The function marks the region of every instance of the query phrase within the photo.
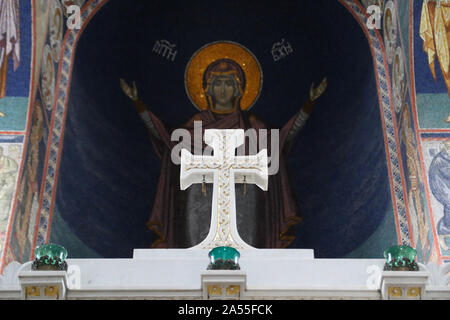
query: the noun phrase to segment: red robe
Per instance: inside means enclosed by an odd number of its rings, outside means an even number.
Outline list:
[[[185,204],[183,193],[180,189],[180,166],[174,164],[171,160],[171,149],[180,142],[171,142],[171,133],[161,121],[152,112],[147,111],[161,139],[151,136],[151,141],[158,156],[161,160],[161,173],[158,183],[152,211],[146,226],[158,235],[152,246],[154,248],[183,248],[187,246],[183,242],[184,237],[186,216]],[[287,248],[295,239],[295,225],[301,222],[301,215],[290,182],[286,162],[291,143],[287,141],[287,137],[297,117],[298,113],[280,130],[279,152],[280,156],[278,173],[269,177],[268,191],[263,191],[258,188],[260,209],[257,213],[258,217],[258,223],[256,227],[259,235],[258,248]],[[207,109],[197,114],[181,127],[190,131],[193,138],[194,134],[194,121],[202,121],[202,129],[245,129],[253,128],[257,130],[267,128],[265,124],[250,113],[239,110],[227,115],[218,115]],[[136,101],[135,105],[138,112],[143,112],[147,110],[141,101]],[[268,153],[270,157],[270,141],[268,141]]]

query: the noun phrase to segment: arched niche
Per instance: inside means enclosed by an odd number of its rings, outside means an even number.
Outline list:
[[[51,239],[66,245],[76,257],[87,253],[105,257],[129,257],[135,247],[150,247],[152,236],[145,226],[151,207],[160,165],[153,151],[145,130],[129,101],[120,90],[119,77],[137,81],[141,98],[167,124],[174,126],[196,113],[184,91],[184,69],[191,55],[204,44],[223,39],[245,44],[258,58],[264,71],[264,87],[260,98],[253,111],[275,126],[280,126],[296,112],[307,98],[311,82],[318,82],[326,75],[330,81],[328,91],[320,100],[306,127],[298,137],[289,160],[294,189],[303,214],[303,223],[299,225],[293,247],[314,248],[317,257],[342,257],[365,247],[360,257],[378,257],[383,249],[394,242],[409,242],[409,230],[402,192],[402,176],[398,159],[398,141],[392,115],[392,100],[382,40],[378,31],[366,29],[365,23],[366,15],[359,2],[347,0],[337,1],[311,1],[276,3],[264,7],[251,0],[242,5],[224,4],[219,8],[204,4],[187,8],[181,2],[93,1],[87,3],[83,12],[84,23],[81,29],[66,33],[62,51],[64,59],[59,69],[52,134],[47,152],[46,183],[43,195],[37,244]],[[152,52],[154,41],[168,39],[177,44],[178,54],[173,62],[164,59]],[[272,45],[282,39],[288,40],[293,48],[293,54],[275,63],[270,52]]]

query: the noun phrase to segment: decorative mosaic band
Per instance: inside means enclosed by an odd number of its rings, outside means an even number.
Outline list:
[[[46,243],[50,230],[49,222],[50,220],[53,200],[56,190],[57,183],[56,179],[62,144],[63,130],[70,86],[71,73],[76,45],[84,29],[91,18],[92,18],[99,8],[103,6],[108,0],[92,0],[85,5],[81,13],[82,29],[78,29],[68,30],[64,40],[63,53],[60,68],[58,75],[57,89],[55,95],[55,99],[51,130],[49,147],[47,151],[47,157],[46,172],[44,172],[45,182],[41,198],[41,205],[39,223],[36,245],[41,245]]]

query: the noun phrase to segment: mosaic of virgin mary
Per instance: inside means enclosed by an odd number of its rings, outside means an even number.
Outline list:
[[[199,112],[186,122],[182,127],[190,132],[193,138],[195,123],[201,121],[202,130],[211,129],[257,129],[268,129],[264,121],[253,115],[249,110],[258,99],[262,86],[262,72],[256,59],[246,48],[234,43],[221,42],[208,45],[199,50],[190,61],[186,70],[186,90],[190,99]],[[150,138],[155,151],[162,162],[161,171],[151,214],[147,225],[158,237],[153,244],[153,248],[180,248],[193,247],[205,239],[209,231],[211,220],[212,185],[207,185],[206,196],[202,185],[194,185],[185,191],[180,191],[180,167],[171,161],[171,152],[177,142],[172,141],[171,136],[172,131],[139,99],[136,84],[130,86],[121,78],[121,88],[130,98],[150,133]],[[279,248],[288,247],[295,239],[295,225],[301,222],[300,210],[291,187],[286,160],[289,155],[290,147],[296,135],[303,126],[312,110],[315,100],[326,90],[327,82],[325,78],[317,88],[312,85],[308,101],[279,131],[279,160],[277,173],[269,177],[269,190],[265,192],[253,185],[236,184],[236,206],[238,231],[244,241],[254,247],[261,248]],[[269,155],[272,143],[268,143]]]

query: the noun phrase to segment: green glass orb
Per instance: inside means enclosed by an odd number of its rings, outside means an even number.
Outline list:
[[[68,254],[66,249],[64,247],[54,244],[45,244],[47,245],[42,245],[36,248],[35,251],[35,258],[39,260],[43,257],[48,256],[48,258],[54,261],[55,261],[55,258],[59,258],[62,263],[65,259],[66,259]]]
[[[235,248],[229,247],[216,247],[209,252],[210,261],[213,265],[217,260],[227,261],[230,260],[234,261],[235,265],[239,263],[240,253]]]
[[[405,258],[412,262],[413,260],[414,262],[417,253],[415,249],[409,246],[399,245],[395,246],[393,246],[384,251],[384,256],[389,264],[393,261],[396,261],[396,265]]]

